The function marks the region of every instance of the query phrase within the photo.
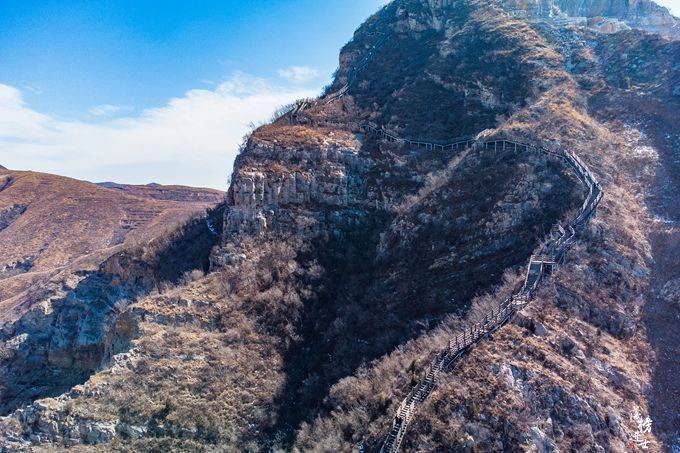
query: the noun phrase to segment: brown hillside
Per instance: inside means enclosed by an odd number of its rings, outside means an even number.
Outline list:
[[[23,311],[14,311],[22,299],[18,295],[28,288],[43,283],[57,271],[64,270],[77,263],[78,268],[97,265],[126,241],[140,241],[156,236],[178,222],[217,203],[222,195],[217,191],[174,187],[166,189],[162,186],[149,189],[126,186],[124,190],[116,190],[69,178],[41,173],[3,170],[0,174],[0,320],[12,319]],[[169,193],[184,201],[157,200],[155,194]]]
[[[162,185],[153,183],[145,185],[141,185],[121,184],[109,182],[96,184],[99,186],[119,191],[128,194],[143,198],[147,198],[159,200],[187,202],[215,204],[219,203],[223,200],[225,195],[223,191],[205,188],[199,188],[177,185]]]

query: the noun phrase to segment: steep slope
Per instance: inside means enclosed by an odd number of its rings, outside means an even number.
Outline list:
[[[64,177],[39,173],[3,170],[0,174],[0,321],[14,320],[27,308],[24,292],[32,287],[44,287],[54,274],[66,270],[95,268],[124,242],[147,240],[165,231],[169,227],[219,202],[219,193],[210,191],[207,199],[203,191],[186,189],[183,201],[159,201],[150,196],[135,196]]]
[[[401,446],[412,451],[625,451],[639,427],[634,417],[653,416],[653,434],[638,433],[658,451],[674,442],[674,397],[663,391],[669,380],[655,369],[653,347],[662,359],[676,346],[671,329],[644,311],[674,299],[672,256],[651,266],[657,252],[648,236],[652,208],[664,213],[674,206],[657,203],[678,187],[671,176],[677,161],[679,42],[633,30],[610,34],[531,17],[529,21],[486,1],[396,0],[368,19],[341,53],[337,79],[325,97],[300,104],[291,114],[255,131],[237,160],[224,214],[222,244],[212,251],[213,273],[196,275],[158,293],[126,296],[116,318],[136,327],[115,346],[103,369],[61,395],[17,407],[0,422],[0,440],[13,449],[79,445],[82,450],[225,450],[379,451],[403,399],[427,372],[432,359],[464,326],[474,324],[522,286],[527,264],[557,223],[572,220],[587,196],[574,171],[547,155],[492,145],[500,137],[578,155],[600,180],[606,196],[553,274],[544,278],[532,301],[512,322],[470,351],[421,404]],[[190,229],[177,236],[178,243],[192,243],[211,232]],[[1,339],[12,347],[25,341],[17,330]],[[459,135],[475,135],[452,147],[442,146]],[[136,266],[120,265],[117,274],[135,275]],[[672,241],[677,232],[669,226],[662,239]],[[390,140],[391,135],[409,138],[415,142]]]
[[[49,283],[28,292],[26,312],[15,321],[4,323],[0,332],[0,413],[6,413],[39,397],[58,395],[87,380],[95,371],[109,367],[120,359],[113,356],[129,349],[131,340],[136,336],[140,320],[126,309],[138,298],[167,290],[180,282],[191,281],[192,276],[201,276],[209,269],[210,252],[217,242],[219,230],[211,231],[211,225],[223,214],[219,208],[204,215],[195,216],[159,237],[120,248],[109,249],[98,255],[104,260],[98,266],[90,255],[87,269],[80,262],[52,276]]]
[[[654,154],[639,153],[639,142],[613,139],[614,134],[625,133],[639,136],[659,128],[663,129],[665,137],[676,140],[677,95],[673,92],[677,84],[677,71],[671,70],[678,61],[678,42],[665,41],[656,36],[646,36],[636,32],[628,32],[608,37],[595,35],[585,30],[581,30],[582,36],[570,30],[557,30],[547,24],[536,24],[534,30],[522,26],[520,21],[487,15],[478,9],[471,17],[469,33],[480,29],[507,30],[505,39],[513,36],[522,37],[535,49],[545,49],[538,60],[532,58],[530,63],[545,68],[534,75],[544,74],[536,80],[546,91],[544,95],[536,96],[530,106],[518,112],[505,123],[503,129],[513,135],[519,132],[537,133],[565,145],[569,145],[583,156],[593,156],[601,174],[616,178],[615,188],[617,204],[614,209],[605,207],[605,211],[600,216],[624,219],[627,231],[620,229],[621,220],[606,220],[610,235],[604,243],[598,241],[598,247],[604,255],[609,269],[616,268],[617,279],[603,285],[626,283],[633,294],[619,296],[604,306],[587,298],[587,292],[570,300],[588,304],[584,313],[586,321],[594,324],[600,329],[604,328],[617,337],[627,338],[642,327],[638,324],[640,310],[614,308],[635,294],[640,305],[645,294],[646,281],[642,278],[645,274],[646,263],[643,257],[648,246],[643,234],[645,225],[641,223],[631,229],[630,215],[634,212],[643,212],[643,207],[629,196],[618,197],[621,191],[642,193],[643,187],[639,182],[654,171],[655,159]],[[483,361],[476,361],[470,368],[464,363],[461,378],[445,388],[439,396],[445,399],[456,393],[467,395],[467,402],[458,400],[452,404],[440,400],[436,394],[432,407],[441,406],[436,416],[428,417],[421,414],[419,426],[414,427],[414,433],[431,433],[434,426],[440,426],[431,437],[411,438],[408,448],[439,450],[442,445],[473,445],[477,441],[482,449],[495,449],[524,443],[527,437],[498,436],[499,432],[508,432],[500,425],[489,425],[488,420],[499,420],[498,408],[509,405],[498,397],[507,395],[507,391],[502,394],[486,393],[481,396],[479,388],[467,382],[471,373],[484,364],[490,375],[489,365],[498,364],[499,357],[482,353]],[[329,424],[344,425],[343,432],[348,432],[347,422],[365,426],[371,418],[378,417],[385,405],[383,398],[391,392],[382,386],[384,382],[395,382],[389,377],[395,366],[415,371],[421,366],[426,370],[427,361],[418,366],[418,355],[399,352],[362,378],[350,380],[338,386],[336,395],[328,399],[328,406],[332,413],[332,419],[315,422],[319,429],[308,436],[315,441],[301,445],[341,449],[347,447],[337,441],[343,436],[338,433],[336,438],[329,434]],[[562,427],[554,430],[559,437],[559,443],[567,448],[587,448],[598,443],[614,449],[621,449],[626,439],[617,426],[615,430],[624,441],[617,444],[609,439],[609,432],[603,435],[605,440],[583,437],[582,430],[594,433],[608,426],[607,419],[621,420],[620,411],[631,415],[636,409],[606,408],[612,414],[592,412],[593,419],[584,426],[574,418],[575,414],[563,414],[559,411],[550,413],[551,401],[568,395],[578,398],[587,398],[591,407],[595,407],[589,390],[601,385],[592,381],[585,385],[570,385],[563,396],[542,393],[532,396],[528,402],[526,396],[520,399],[519,407],[531,407],[519,424],[526,427],[530,420],[550,419],[551,423],[559,416]],[[620,391],[625,389],[622,401],[635,401],[644,406],[644,396],[646,363],[643,357],[640,365],[613,363],[611,359],[602,361],[601,357],[596,357],[590,365],[605,363],[604,370],[600,367],[600,374],[607,376],[607,369],[613,364],[617,374],[623,369],[636,375],[634,380],[625,380],[618,374],[608,377],[604,384],[605,389],[613,380]],[[527,378],[521,375],[522,369],[531,370],[530,376],[541,378],[533,385],[547,386],[554,385],[553,390],[564,392],[564,382],[548,384],[544,377],[545,367],[524,358],[503,361],[506,367],[511,363],[514,375],[513,380],[522,379],[524,391],[532,391],[531,383],[526,383]],[[419,33],[427,22],[433,27],[447,22],[443,19],[436,20],[437,13],[459,14],[460,9],[450,12],[434,7],[417,20],[423,5],[415,4],[410,11],[395,11],[396,15],[408,20],[408,26]],[[618,104],[622,91],[626,90],[624,95],[649,108],[660,105],[659,100],[671,104],[662,111],[676,112],[675,117],[666,115],[662,121],[645,118],[638,109],[631,115],[624,116],[624,107]],[[618,69],[616,60],[607,59],[598,64],[598,56],[622,44],[627,47],[634,59],[643,59],[629,63],[628,54],[621,52],[621,57],[625,62],[626,70]],[[465,28],[456,23],[444,28],[443,34],[454,38],[445,40],[441,48],[457,48],[456,42],[465,43]],[[611,132],[596,121],[602,117],[595,102],[607,99],[608,109],[617,109],[615,115],[625,122],[616,124],[606,123]],[[580,329],[564,331],[564,318],[554,320],[557,340],[583,338],[584,332]],[[616,344],[618,351],[629,349],[629,357],[633,357],[638,348],[646,348],[648,339],[639,336],[635,340]],[[668,443],[673,439],[673,410],[668,410],[663,414],[659,414],[658,424],[671,429],[665,433]],[[622,245],[614,246],[619,255],[625,242],[634,246],[615,264],[611,254],[605,250],[617,242]],[[535,439],[536,444],[553,442],[550,437],[556,434],[541,432],[547,428],[538,424],[534,427],[542,434]],[[367,402],[365,394],[357,395],[356,388],[364,388],[372,382],[371,394],[376,395],[371,402]],[[558,374],[563,376],[575,372],[568,370],[573,366],[568,362],[562,362],[558,368]],[[666,393],[665,404],[677,407],[677,398],[672,397],[676,391],[668,388],[671,393]],[[677,337],[668,331],[664,347],[674,345],[677,349]],[[492,348],[510,351],[514,349],[511,345],[495,341]],[[589,110],[582,100],[589,97],[593,100],[593,117],[589,117]],[[662,67],[647,71],[645,62],[653,59]],[[616,148],[617,162],[612,161],[605,149]],[[538,358],[542,362],[551,355],[542,346]],[[355,406],[343,406],[338,403],[349,398],[357,402]],[[451,413],[457,412],[462,414],[460,425],[451,419]],[[582,378],[593,376],[594,370],[586,365]],[[615,77],[626,74],[625,86],[621,87]],[[644,48],[656,49],[645,57],[637,51]],[[488,413],[479,415],[478,410],[481,405],[493,410]],[[573,269],[562,276],[573,284]],[[664,382],[654,383],[662,392],[668,382],[666,378]],[[559,300],[558,294],[565,294],[563,289],[557,293],[549,294],[549,298]],[[439,333],[439,341],[427,340],[431,342],[443,344],[445,333]],[[675,370],[678,366],[666,360],[664,364]],[[485,34],[485,40],[492,41],[494,33]],[[495,74],[504,75],[503,70],[486,75],[491,78]],[[568,303],[562,306],[573,312],[574,307]],[[470,440],[470,433],[484,440]],[[410,102],[414,110],[418,109],[419,103]],[[464,410],[471,404],[475,408],[472,412]],[[547,313],[545,307],[541,305],[541,310],[534,313]],[[373,433],[370,429],[366,435],[369,442]],[[570,357],[571,345],[563,353]],[[359,75],[358,86],[366,84]],[[366,71],[363,78],[370,78],[371,71]],[[428,350],[426,341],[418,346]],[[632,394],[628,392],[630,386],[637,388]],[[579,275],[582,282],[588,281],[587,277]],[[401,388],[408,389],[408,385],[402,381]],[[673,317],[672,312],[658,315]],[[355,52],[350,44],[347,51]],[[525,427],[522,432],[528,434],[529,430]],[[551,55],[549,49],[559,52]],[[543,314],[542,321],[550,318]],[[642,379],[642,383],[636,383],[635,379]],[[508,51],[514,51],[518,46],[514,46]],[[597,52],[595,58],[588,55]],[[513,419],[513,427],[519,420]],[[541,332],[546,332],[542,323]],[[547,411],[541,414],[540,407]],[[604,348],[610,354],[611,348]],[[485,60],[480,54],[480,62]],[[559,282],[560,275],[554,277]],[[561,285],[566,289],[571,285]],[[593,282],[592,287],[600,286]],[[370,21],[366,28],[372,27]],[[601,80],[603,73],[606,81]],[[381,386],[376,389],[377,381]],[[536,325],[533,320],[529,325]],[[372,73],[380,73],[379,69]]]

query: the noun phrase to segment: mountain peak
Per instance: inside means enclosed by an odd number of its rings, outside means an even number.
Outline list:
[[[500,2],[506,10],[516,14],[537,18],[557,20],[590,26],[605,31],[616,31],[627,28],[634,28],[669,35],[680,36],[680,19],[672,15],[668,9],[650,0],[613,0],[609,1],[585,0],[503,0]]]
[[[499,0],[493,2],[471,0],[397,0],[387,6],[397,9],[398,13],[409,20],[412,26],[427,24],[429,28],[441,29],[446,21],[446,16],[452,10],[464,10],[478,6],[498,6],[512,15],[533,20],[552,21],[561,24],[571,24],[587,26],[605,32],[612,32],[630,28],[672,36],[680,36],[680,19],[672,15],[668,9],[651,0]]]

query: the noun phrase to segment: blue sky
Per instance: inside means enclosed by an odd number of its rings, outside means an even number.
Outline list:
[[[386,2],[382,0],[248,0],[196,1],[0,0],[0,113],[0,164],[13,168],[51,172],[95,181],[110,180],[138,183],[177,183],[224,188],[236,148],[249,123],[265,120],[276,107],[300,97],[315,95],[328,82],[337,65],[338,52],[361,22]]]
[[[116,1],[82,0],[1,0],[0,5],[0,59],[3,63],[0,82],[26,89],[25,99],[40,112],[68,117],[82,117],[93,106],[106,104],[140,108],[160,105],[192,88],[213,86],[235,71],[266,78],[275,77],[279,69],[294,66],[310,66],[319,72],[319,81],[326,80],[337,64],[337,49],[352,36],[353,30],[380,5],[378,0],[244,0],[200,1],[156,0]]]
[[[351,38],[354,30],[387,0],[194,0],[0,0],[0,165],[59,174],[94,181],[109,180],[132,183],[176,183],[225,189],[238,145],[251,122],[265,121],[278,106],[298,98],[318,94],[336,68],[339,48]],[[680,0],[662,0],[676,15],[680,14]]]

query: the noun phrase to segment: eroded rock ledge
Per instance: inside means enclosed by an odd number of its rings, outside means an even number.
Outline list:
[[[243,153],[238,158],[231,188],[228,193],[228,210],[225,216],[225,231],[231,234],[242,233],[261,233],[273,229],[313,235],[324,229],[328,217],[339,211],[360,203],[359,194],[364,186],[364,175],[371,164],[371,158],[359,154],[360,143],[352,133],[341,131],[319,131],[300,126],[272,126],[272,134],[281,133],[274,139],[266,129],[251,139]],[[285,142],[287,134],[293,134],[304,141]]]

